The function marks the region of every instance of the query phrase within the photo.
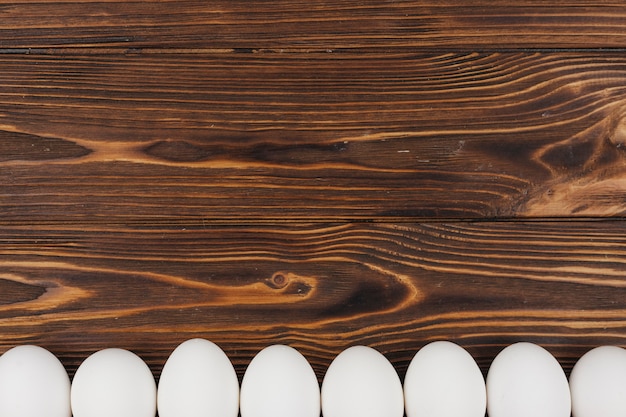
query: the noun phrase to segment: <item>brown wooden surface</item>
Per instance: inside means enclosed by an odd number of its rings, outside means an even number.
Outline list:
[[[16,2],[1,0],[0,5],[0,48],[35,48],[53,52],[57,48],[87,48],[101,51],[106,48],[143,49],[237,50],[241,52],[264,51],[286,52],[337,51],[360,49],[382,49],[387,51],[391,48],[466,50],[505,48],[623,48],[626,43],[626,12],[621,1],[601,1],[571,0],[546,2],[539,0],[500,1],[434,0],[403,1],[391,0],[194,0],[136,1],[116,0],[94,1],[87,0]]]
[[[391,360],[402,377],[412,355],[427,342],[439,339],[453,340],[470,350],[485,373],[498,350],[520,339],[541,344],[555,354],[567,371],[586,350],[602,344],[626,345],[626,224],[622,220],[626,206],[626,72],[624,7],[619,2],[465,2],[327,1],[0,2],[0,353],[20,343],[40,344],[58,355],[71,373],[92,351],[113,346],[133,350],[146,360],[157,377],[172,348],[190,337],[206,337],[223,346],[241,376],[254,353],[271,343],[289,343],[308,357],[320,378],[335,355],[353,343],[375,346]]]
[[[189,219],[221,220],[260,219],[377,219],[488,218],[594,216],[623,215],[626,187],[622,181],[626,167],[626,58],[616,53],[568,53],[374,54],[288,54],[234,54],[78,57],[0,56],[0,104],[2,191],[14,197],[0,202],[9,222],[71,222],[87,215],[87,222],[117,222]]]
[[[398,224],[302,224],[288,226],[278,224],[267,226],[197,226],[82,230],[75,226],[2,227],[2,262],[0,307],[2,350],[21,343],[41,343],[61,354],[71,370],[95,348],[122,346],[133,349],[147,359],[156,373],[175,344],[192,337],[206,337],[223,346],[240,371],[262,345],[285,342],[299,348],[312,361],[320,377],[333,357],[352,344],[367,344],[387,353],[401,372],[421,344],[438,339],[452,340],[471,350],[484,369],[502,346],[522,339],[547,345],[568,366],[589,347],[604,343],[626,344],[626,284],[623,279],[626,227],[622,222],[515,222]]]

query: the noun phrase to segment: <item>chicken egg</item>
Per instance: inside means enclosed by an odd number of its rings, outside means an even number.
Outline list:
[[[157,406],[160,417],[204,417],[208,416],[231,417],[237,417],[239,409],[239,382],[232,363],[223,351],[216,344],[204,339],[197,338],[183,342],[173,351],[163,367],[159,381],[157,395]]]
[[[498,354],[492,363],[488,372],[486,383],[488,400],[487,405],[489,417],[569,417],[571,410],[571,398],[567,379],[562,368],[556,359],[545,349],[535,344],[524,342],[520,342],[507,347]]]
[[[320,390],[317,378],[311,366],[304,356],[292,347],[284,345],[273,345],[263,349],[252,359],[245,372],[242,380],[240,398],[240,407],[241,417],[319,417],[320,411]]]
[[[70,400],[70,380],[65,369],[59,360],[50,352],[42,347],[31,345],[22,345],[10,349],[0,356],[0,417],[71,417]]]
[[[404,412],[404,403],[402,387],[400,379],[392,364],[379,352],[371,347],[363,346],[353,346],[340,353],[332,362],[328,368],[323,380],[321,389],[322,405],[322,413],[324,417],[402,417]]]
[[[436,341],[425,346],[416,353],[409,365],[404,382],[405,408],[407,417],[484,417],[486,409],[486,391],[484,378],[477,364],[473,358],[466,350],[454,343],[446,341]]]
[[[580,358],[574,366],[570,375],[570,386],[572,398],[572,417],[621,417],[626,416],[626,349],[615,346],[600,346],[589,351]]]
[[[156,413],[156,384],[150,369],[140,357],[127,350],[115,348],[101,350],[93,354],[81,363],[74,376],[71,389],[71,404],[74,417],[154,417]]]

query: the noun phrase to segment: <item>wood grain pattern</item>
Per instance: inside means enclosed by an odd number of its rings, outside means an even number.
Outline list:
[[[122,49],[175,49],[181,51],[218,50],[296,52],[361,50],[397,48],[451,50],[484,50],[520,48],[623,48],[626,43],[626,13],[620,1],[553,1],[549,3],[531,0],[519,1],[478,1],[448,0],[444,1],[348,0],[337,1],[323,0],[298,1],[294,0],[128,1],[76,1],[11,2],[4,0],[0,2],[0,48],[9,51],[34,49],[53,52],[59,48],[86,48],[101,52],[107,48]]]
[[[473,53],[467,54],[338,56],[325,54],[302,57],[241,55],[60,57],[30,56],[0,58],[0,188],[6,197],[0,203],[7,223],[71,222],[75,217],[88,222],[174,221],[179,218],[217,220],[273,219],[365,220],[374,218],[395,221],[441,218],[590,217],[624,215],[626,119],[626,59],[617,53]]]
[[[331,359],[350,344],[368,344],[385,353],[402,373],[418,347],[434,339],[451,339],[471,350],[484,371],[501,346],[520,340],[534,341],[548,347],[569,371],[576,357],[597,343],[625,344],[626,282],[622,273],[626,259],[626,225],[620,221],[606,222],[534,222],[391,224],[320,224],[203,227],[81,230],[79,226],[53,227],[2,227],[0,243],[1,264],[0,283],[0,351],[19,343],[38,342],[59,353],[71,372],[91,351],[110,346],[125,346],[143,355],[157,376],[169,352],[182,341],[192,337],[207,337],[223,346],[241,374],[258,348],[274,343],[287,343],[297,347],[310,359],[321,378]]]

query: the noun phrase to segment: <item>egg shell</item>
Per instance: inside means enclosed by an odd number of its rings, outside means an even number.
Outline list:
[[[215,344],[205,339],[196,338],[183,342],[170,355],[164,366],[159,380],[157,398],[159,417],[237,417],[239,409],[239,382],[232,363],[222,349]]]
[[[240,407],[241,417],[320,417],[320,392],[318,380],[311,366],[304,356],[295,349],[285,345],[272,345],[262,350],[252,359],[245,372],[242,380],[240,398]]]
[[[454,343],[446,341],[436,341],[425,346],[416,353],[409,365],[404,381],[405,411],[407,417],[484,417],[486,410],[486,390],[484,378],[477,364],[473,358],[465,349]]]
[[[88,357],[78,368],[72,381],[71,394],[71,404],[74,417],[154,417],[156,413],[156,384],[150,369],[140,357],[127,350],[115,348],[109,348],[97,352]]]
[[[570,375],[570,386],[572,398],[572,417],[621,417],[626,416],[626,350],[616,346],[600,346],[589,351],[582,356],[574,366]]]
[[[569,417],[571,412],[571,399],[567,379],[562,368],[556,359],[545,349],[535,344],[524,342],[520,342],[509,346],[504,349],[496,356],[489,369],[486,382],[488,405],[488,416],[493,417]]]
[[[71,417],[70,400],[70,380],[65,369],[57,357],[44,348],[32,345],[21,345],[8,350],[0,358],[0,417]]]
[[[332,362],[328,368],[323,380],[321,391],[322,401],[322,413],[324,417],[402,417],[404,412],[404,403],[402,387],[400,379],[392,364],[378,350],[365,346],[353,346],[340,353]]]

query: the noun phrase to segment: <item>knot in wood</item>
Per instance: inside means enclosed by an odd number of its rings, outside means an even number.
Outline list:
[[[626,147],[626,117],[622,117],[618,122],[615,127],[609,138],[612,144],[618,148],[622,148]]]
[[[267,281],[267,285],[272,288],[275,289],[280,289],[284,288],[288,285],[290,280],[285,274],[281,272],[277,272]]]
[[[274,284],[277,286],[281,286],[285,285],[286,281],[286,279],[284,275],[279,273],[280,274],[275,274],[273,278]]]

